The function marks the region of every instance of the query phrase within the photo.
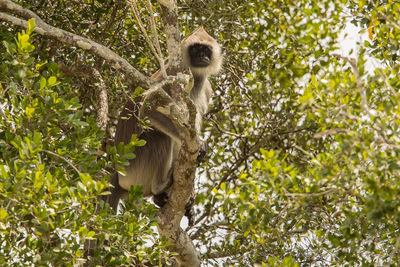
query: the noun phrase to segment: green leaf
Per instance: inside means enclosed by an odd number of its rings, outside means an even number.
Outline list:
[[[8,54],[10,55],[14,55],[16,51],[16,47],[15,44],[7,42],[8,41],[3,41],[3,45],[4,45],[6,49]]]
[[[226,189],[226,183],[224,182],[223,181],[220,185],[221,190],[225,191]]]
[[[41,77],[40,82],[40,89],[41,89],[45,88],[47,83],[45,78],[43,77]]]
[[[33,116],[33,114],[35,110],[35,108],[30,106],[27,106],[25,109],[25,113],[27,117],[28,118],[32,118]]]
[[[91,238],[95,236],[97,234],[93,231],[89,231],[87,235],[88,238]]]
[[[49,86],[53,86],[56,85],[57,79],[55,76],[52,76],[48,78],[47,83]]]
[[[6,210],[2,207],[0,209],[0,221],[4,221],[8,216],[8,214]]]
[[[34,30],[37,26],[35,22],[35,20],[36,19],[32,18],[28,20],[27,34],[30,35]]]

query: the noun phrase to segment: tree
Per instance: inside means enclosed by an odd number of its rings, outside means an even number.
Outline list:
[[[255,266],[395,265],[399,260],[399,137],[399,80],[398,76],[399,4],[391,1],[193,1],[177,1],[177,8],[169,9],[168,1],[151,2],[51,1],[2,1],[0,5],[0,36],[4,43],[0,50],[0,154],[0,262],[4,264],[69,265],[82,262],[111,266],[170,264],[176,254],[185,267],[193,260],[197,264],[197,250],[204,266],[234,265]],[[160,211],[141,197],[140,188],[132,188],[120,215],[114,215],[98,197],[107,193],[109,174],[134,156],[134,147],[144,144],[134,136],[130,145],[114,147],[112,133],[120,108],[129,97],[140,96],[151,87],[148,76],[165,63],[157,47],[152,50],[149,44],[158,38],[161,52],[166,50],[175,63],[169,81],[179,90],[188,80],[176,80],[180,58],[176,51],[180,32],[187,34],[201,24],[227,48],[224,70],[213,82],[215,90],[213,104],[204,121],[204,135],[210,149],[205,161],[196,172],[196,213],[194,225],[177,231],[192,182],[177,184],[188,191],[175,190],[177,198]],[[338,34],[350,21],[367,33],[369,39],[350,55],[341,55],[337,45]],[[195,160],[188,150],[197,149],[197,141],[188,136],[176,172],[178,177],[194,178]],[[85,258],[83,242],[94,238],[101,244],[91,257]],[[366,70],[367,58],[378,60],[380,64]],[[186,109],[191,104],[183,98],[177,104]],[[158,237],[154,225],[159,225],[159,233],[170,239]],[[177,242],[178,234],[185,242]]]

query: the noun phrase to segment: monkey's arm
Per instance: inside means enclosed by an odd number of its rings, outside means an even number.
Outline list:
[[[182,77],[169,77],[156,85],[151,89],[147,91],[143,94],[144,100],[139,112],[139,117],[143,118],[147,117],[156,130],[158,130],[171,138],[175,142],[179,144],[181,143],[181,137],[177,128],[185,128],[187,121],[182,121],[182,115],[180,112],[181,108],[179,106],[171,96],[171,92],[169,92],[169,86],[162,86],[169,83],[170,83],[172,78],[172,82],[180,81],[185,82]],[[187,86],[191,86],[190,81]],[[177,78],[181,80],[176,80]]]
[[[182,142],[181,141],[180,136],[176,128],[169,118],[168,118],[160,112],[152,110],[146,110],[144,107],[142,112],[141,110],[141,116],[147,117],[150,121],[154,128],[160,131],[168,136],[173,140],[178,143]]]

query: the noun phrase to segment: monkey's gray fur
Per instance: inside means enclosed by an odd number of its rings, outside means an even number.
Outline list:
[[[149,119],[155,129],[143,131],[138,121],[139,108],[132,101],[128,101],[120,115],[116,130],[115,141],[116,145],[123,141],[126,144],[130,142],[132,134],[138,135],[140,139],[146,140],[146,145],[142,147],[136,147],[134,152],[137,156],[130,161],[130,165],[126,167],[126,175],[116,174],[113,176],[111,182],[113,187],[107,201],[116,212],[120,198],[125,198],[131,185],[143,185],[143,194],[145,197],[154,196],[155,203],[160,206],[164,205],[171,185],[173,181],[172,172],[174,161],[177,159],[181,146],[179,134],[170,120],[162,114],[156,111],[150,111],[145,114]],[[202,116],[207,112],[209,101],[213,93],[208,77],[219,72],[222,64],[222,47],[201,27],[181,42],[181,47],[184,67],[190,69],[194,77],[193,87],[190,92],[190,97],[197,108],[196,123],[196,131],[200,131]],[[159,71],[151,76],[152,81],[162,81],[162,76],[160,71]]]

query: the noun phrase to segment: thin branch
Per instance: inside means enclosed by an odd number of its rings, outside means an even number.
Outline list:
[[[325,191],[317,193],[285,193],[285,196],[294,197],[318,197],[330,194],[338,190],[336,188],[332,188]]]
[[[378,12],[382,17],[383,18],[386,20],[393,26],[397,29],[400,30],[400,25],[393,21],[387,16],[385,14],[378,10]]]
[[[259,151],[263,144],[259,138],[249,150],[247,153],[242,154],[240,158],[234,163],[231,166],[229,171],[221,178],[217,187],[218,187],[224,182],[226,182],[232,179],[232,176],[230,179],[229,177],[237,170],[240,165],[248,160],[250,156],[254,155],[255,153],[259,152]],[[262,137],[263,139],[264,133],[263,131],[260,135],[261,139]]]
[[[400,242],[400,236],[398,236],[396,240],[395,246],[394,247],[391,253],[390,254],[390,259],[395,259],[396,254],[400,253],[399,252]]]
[[[76,167],[68,160],[64,157],[58,154],[51,151],[45,150],[43,149],[42,151],[49,154],[54,156],[58,158],[63,160],[64,161],[77,172],[78,175],[82,174],[81,173],[81,171]]]
[[[93,82],[91,84],[95,93],[97,104],[95,109],[96,113],[96,118],[97,126],[104,131],[107,131],[107,126],[109,113],[108,98],[107,86],[103,78],[98,69],[102,65],[100,61],[97,61],[94,67],[87,65],[79,60],[78,60],[68,67],[61,62],[57,62],[61,69],[65,77],[72,77],[76,76],[83,77]]]
[[[336,128],[334,129],[330,129],[314,134],[314,138],[321,138],[328,135],[333,135],[341,133],[348,133],[352,131],[346,129],[340,128]]]
[[[215,120],[210,118],[209,120],[213,122],[219,132],[220,131],[222,133],[236,137],[242,138],[246,138],[247,137],[246,135],[242,135],[230,132],[227,131],[222,129]]]
[[[333,54],[333,56],[344,59],[346,61],[351,65],[354,74],[356,79],[357,86],[360,92],[361,98],[361,106],[362,108],[369,116],[374,117],[374,116],[371,112],[368,106],[366,93],[366,89],[363,84],[361,80],[361,79],[355,59],[351,59],[337,54]],[[383,139],[387,143],[389,143],[388,139],[384,131],[379,131],[379,133]],[[379,130],[381,130],[386,128],[378,119],[377,122],[376,122],[380,128]],[[375,127],[373,128],[378,131]]]
[[[306,155],[310,156],[311,158],[313,156],[312,153],[309,152],[305,150],[299,146],[297,145],[293,145],[294,148],[300,151]]]
[[[164,61],[162,57],[161,49],[159,49],[159,54],[157,51],[147,32],[139,15],[139,13],[137,5],[136,0],[131,0],[127,2],[130,4],[130,5],[138,25],[152,51],[153,54],[156,58],[160,65],[161,70],[164,78],[168,77],[167,76],[165,68]],[[158,41],[157,35],[156,31],[155,34],[154,38],[157,39],[156,45]],[[153,26],[150,27],[153,28]]]
[[[4,120],[4,122],[7,122],[7,117],[3,109],[5,107],[1,105],[0,106],[0,112]]]
[[[366,89],[363,84],[361,80],[361,77],[359,73],[356,61],[354,58],[350,58],[342,56],[338,54],[333,54],[334,57],[340,58],[344,60],[350,64],[351,66],[356,79],[356,83],[358,88],[360,92],[361,98],[361,106],[364,111],[369,115],[372,116],[372,115],[368,106],[366,94]]]
[[[166,70],[163,58],[163,55],[161,51],[160,44],[156,27],[155,18],[153,10],[153,7],[150,0],[147,0],[148,3],[150,15],[150,23],[155,45],[157,50],[157,52],[160,58],[160,68],[164,78],[168,77],[167,76]]]
[[[40,17],[30,10],[22,7],[8,0],[0,0],[0,10],[12,13],[20,16],[26,19],[34,18],[37,25],[34,31],[39,34],[82,49],[102,58],[116,69],[124,73],[130,81],[141,86],[142,88],[147,89],[150,87],[150,83],[149,78],[144,75],[137,70],[124,59],[108,48],[93,41],[87,38],[56,28],[45,23]],[[13,16],[6,13],[0,12],[0,19],[16,26],[27,27],[28,25],[27,21]]]

